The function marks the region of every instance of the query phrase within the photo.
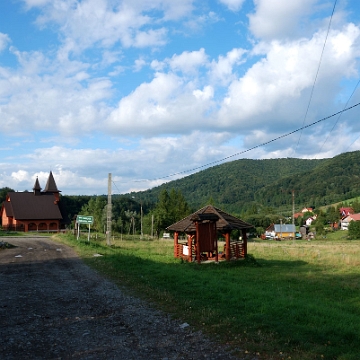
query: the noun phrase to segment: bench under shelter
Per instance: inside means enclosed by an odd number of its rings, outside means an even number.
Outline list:
[[[235,259],[244,258],[247,254],[247,232],[254,226],[221,210],[211,205],[207,205],[194,213],[171,225],[166,230],[174,232],[174,257],[183,259],[189,262],[196,261],[199,263],[206,260],[212,260],[216,261],[223,260],[229,261]],[[219,237],[223,237],[225,241],[224,250],[219,252],[218,241]],[[231,234],[233,230],[240,230],[241,236],[236,239],[231,239]],[[179,240],[179,235],[185,233],[186,237],[184,241]]]

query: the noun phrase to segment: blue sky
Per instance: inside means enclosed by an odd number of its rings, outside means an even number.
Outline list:
[[[347,151],[360,150],[359,106],[349,111],[265,146],[257,146],[323,118],[360,102],[360,91],[356,86],[359,80],[360,34],[360,6],[358,1],[337,0],[328,34],[329,23],[335,0],[181,0],[8,0],[0,2],[0,187],[8,186],[18,191],[31,190],[37,175],[43,188],[51,169],[62,194],[106,194],[108,173],[113,174],[113,193],[143,190],[191,173],[190,169],[199,169],[235,154],[230,160],[242,158],[328,158]]]

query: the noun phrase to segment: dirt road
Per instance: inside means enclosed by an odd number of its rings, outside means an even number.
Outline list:
[[[41,237],[33,238],[1,238],[17,247],[0,251],[0,359],[162,359],[235,359],[225,349],[214,344],[200,332],[195,332],[189,327],[152,308],[145,302],[127,295],[112,283],[105,280],[81,262],[71,248],[53,242],[49,239]]]

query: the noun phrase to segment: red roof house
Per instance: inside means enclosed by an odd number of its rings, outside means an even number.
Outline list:
[[[341,221],[341,229],[344,230],[348,230],[349,225],[351,221],[360,221],[360,215],[359,213],[357,214],[350,214],[344,217]]]
[[[350,207],[342,207],[339,209],[341,217],[344,218],[349,215],[352,214],[354,214],[354,210]]]
[[[60,192],[56,185],[52,172],[50,172],[44,191],[42,191],[37,177],[33,188],[33,192],[9,192],[1,208],[2,227],[7,230],[24,231],[52,231],[57,232],[65,228],[66,224],[70,223],[60,200]]]

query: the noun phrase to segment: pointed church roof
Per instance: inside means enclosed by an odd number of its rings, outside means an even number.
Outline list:
[[[41,189],[40,184],[37,176],[33,189],[35,191],[40,191]]]
[[[44,192],[59,193],[60,191],[58,189],[53,176],[53,175],[51,170],[45,187]]]
[[[236,229],[250,229],[254,226],[241,220],[211,205],[208,205],[179,221],[167,227],[167,230],[173,231],[186,232],[196,232],[196,227],[194,223],[194,219],[198,217],[200,218],[206,214],[207,216],[212,215],[216,215],[218,219],[216,222],[216,226],[218,230],[229,231]]]

